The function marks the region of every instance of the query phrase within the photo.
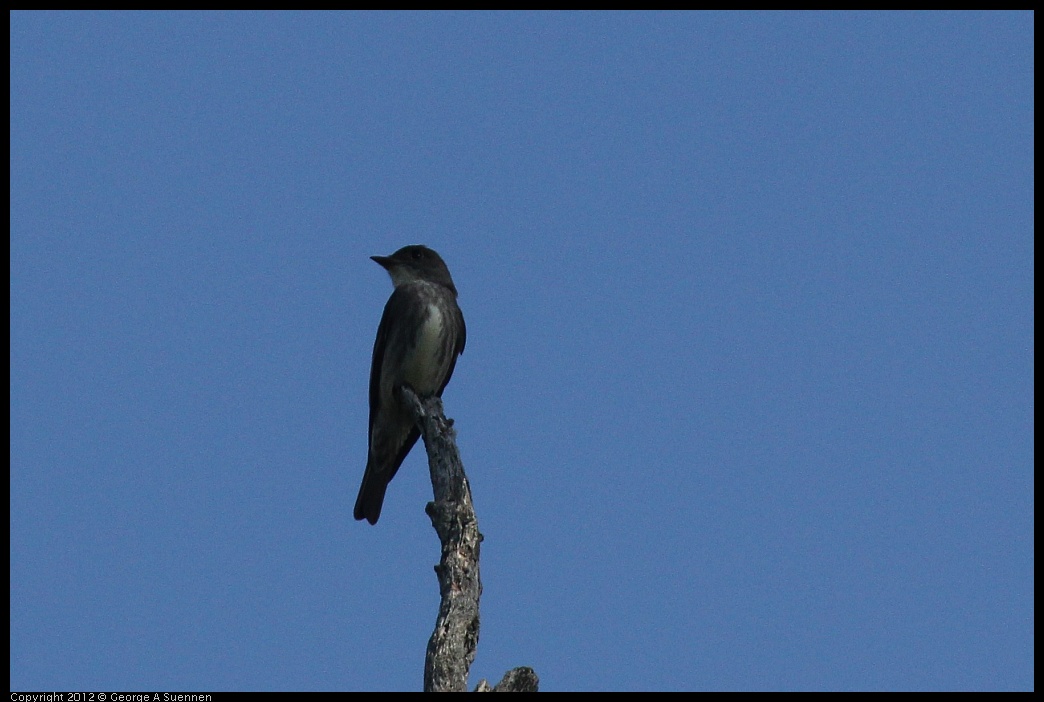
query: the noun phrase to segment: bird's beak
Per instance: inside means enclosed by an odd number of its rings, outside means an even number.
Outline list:
[[[393,264],[392,258],[387,256],[371,256],[370,258],[377,263],[383,267],[384,269],[389,270]]]

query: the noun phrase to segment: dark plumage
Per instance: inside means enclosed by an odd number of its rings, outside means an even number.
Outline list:
[[[420,245],[406,246],[388,257],[375,256],[371,258],[389,272],[395,288],[384,309],[374,346],[370,378],[370,416],[367,466],[354,510],[354,518],[375,524],[379,519],[387,486],[418,439],[419,432],[410,413],[399,400],[396,388],[406,383],[420,396],[441,395],[452,375],[457,357],[464,350],[466,335],[464,319],[456,300],[457,292],[445,263],[435,251]]]

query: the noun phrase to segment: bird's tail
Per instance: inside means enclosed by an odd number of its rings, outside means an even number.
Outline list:
[[[366,519],[371,525],[375,525],[379,519],[388,485],[388,481],[368,464],[354,509],[354,519],[359,520]]]

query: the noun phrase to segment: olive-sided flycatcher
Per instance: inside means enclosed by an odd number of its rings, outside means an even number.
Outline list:
[[[410,245],[389,256],[370,257],[387,270],[393,282],[394,290],[385,307],[374,345],[370,377],[369,398],[370,407],[368,456],[365,473],[354,510],[354,518],[376,524],[380,515],[387,486],[418,439],[419,431],[410,412],[401,404],[397,388],[406,383],[421,397],[441,395],[453,372],[457,357],[464,350],[466,335],[464,318],[456,301],[457,292],[446,264],[435,251],[420,245]]]

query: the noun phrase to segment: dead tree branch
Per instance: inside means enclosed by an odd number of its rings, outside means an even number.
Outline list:
[[[441,542],[441,559],[435,570],[439,582],[441,601],[435,628],[427,647],[424,676],[424,691],[466,691],[469,670],[475,656],[479,631],[479,601],[482,589],[479,573],[479,554],[482,537],[478,529],[469,486],[457,449],[452,421],[445,418],[440,397],[420,399],[408,386],[399,389],[406,406],[410,408],[421,431],[427,454],[435,501],[427,504],[425,509]],[[508,672],[494,690],[537,691],[537,677],[531,668],[517,668]],[[478,689],[491,689],[484,679]]]

